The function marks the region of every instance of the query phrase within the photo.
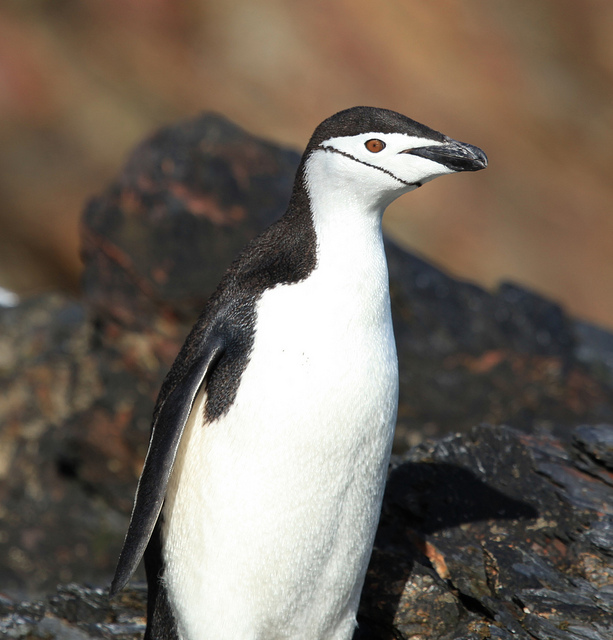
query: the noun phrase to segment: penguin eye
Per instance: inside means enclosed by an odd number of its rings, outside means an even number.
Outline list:
[[[367,141],[366,140],[365,145],[366,149],[373,153],[377,153],[383,150],[386,146],[382,140],[378,139],[371,139]]]

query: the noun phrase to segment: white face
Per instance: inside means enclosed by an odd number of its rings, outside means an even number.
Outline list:
[[[453,173],[453,170],[435,161],[407,153],[407,151],[420,147],[430,147],[441,146],[445,143],[398,133],[374,133],[370,132],[354,136],[333,138],[324,141],[320,146],[320,150],[313,151],[311,162],[322,171],[330,188],[339,188],[348,196],[354,195],[362,199],[364,205],[368,207],[384,208],[395,199],[401,195],[416,188],[438,176]]]

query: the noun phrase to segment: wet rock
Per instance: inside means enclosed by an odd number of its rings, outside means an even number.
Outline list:
[[[146,590],[145,585],[135,585],[128,588],[112,601],[108,599],[105,590],[85,587],[74,584],[58,587],[57,592],[44,600],[33,602],[15,602],[5,597],[0,600],[0,633],[3,638],[27,639],[38,638],[49,640],[90,640],[97,639],[120,640],[139,640],[143,637],[145,628]]]
[[[588,470],[578,447],[545,434],[528,435],[509,428],[483,425],[463,434],[421,444],[394,461],[387,486],[382,517],[362,599],[361,613],[366,621],[377,620],[377,634],[357,636],[382,639],[424,637],[433,639],[500,638],[552,639],[609,638],[613,632],[613,557],[611,553],[612,520],[603,510],[613,503],[613,484],[599,477],[600,461],[592,460]],[[610,433],[601,428],[601,441],[606,441]]]
[[[101,585],[109,582],[123,538],[133,495],[146,450],[152,409],[160,385],[197,313],[233,257],[245,242],[285,211],[299,154],[253,137],[219,116],[206,115],[162,129],[138,147],[116,181],[87,206],[83,219],[84,280],[81,300],[50,293],[0,312],[0,588],[16,597],[47,594],[59,582],[81,581]],[[467,430],[483,421],[561,436],[566,443],[576,425],[587,425],[574,433],[577,472],[596,475],[605,485],[610,472],[610,448],[602,438],[602,425],[613,422],[613,338],[608,332],[570,318],[559,306],[510,283],[493,293],[454,279],[386,239],[401,379],[399,418],[395,451],[399,454],[425,437]],[[575,506],[590,509],[605,504],[607,490],[589,493],[555,456],[544,461],[539,473],[558,482],[562,492],[576,487]],[[487,582],[485,568],[474,565],[472,575],[458,578],[464,597],[479,600]],[[583,559],[595,572],[602,571],[600,554]],[[442,586],[431,570],[422,577],[435,590]],[[605,541],[608,531],[604,523],[590,539]],[[473,483],[472,488],[487,503],[493,497]],[[463,551],[468,559],[481,552],[474,544]],[[457,617],[454,603],[443,607],[450,619]],[[444,474],[445,468],[429,467],[426,474]],[[491,446],[491,465],[498,456],[497,447]],[[449,570],[465,562],[459,556]],[[511,513],[518,505],[504,503]]]

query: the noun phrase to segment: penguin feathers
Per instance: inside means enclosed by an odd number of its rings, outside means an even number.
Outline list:
[[[220,335],[206,343],[206,349],[192,365],[187,373],[168,395],[160,406],[152,429],[148,451],[136,494],[131,520],[114,579],[109,592],[111,596],[123,588],[135,570],[143,555],[160,513],[182,433],[198,392],[217,365],[225,350],[225,341]]]

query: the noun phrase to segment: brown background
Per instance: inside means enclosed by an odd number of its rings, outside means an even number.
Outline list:
[[[78,220],[84,202],[115,175],[131,147],[158,126],[209,108],[223,113],[252,132],[301,148],[317,123],[339,109],[362,103],[395,109],[459,139],[479,145],[490,155],[488,171],[439,181],[397,202],[387,215],[387,229],[406,245],[459,275],[492,287],[503,278],[514,280],[565,303],[573,313],[613,328],[613,2],[598,0],[312,0],[4,0],[0,6],[0,284],[26,295],[49,288],[79,289]]]

